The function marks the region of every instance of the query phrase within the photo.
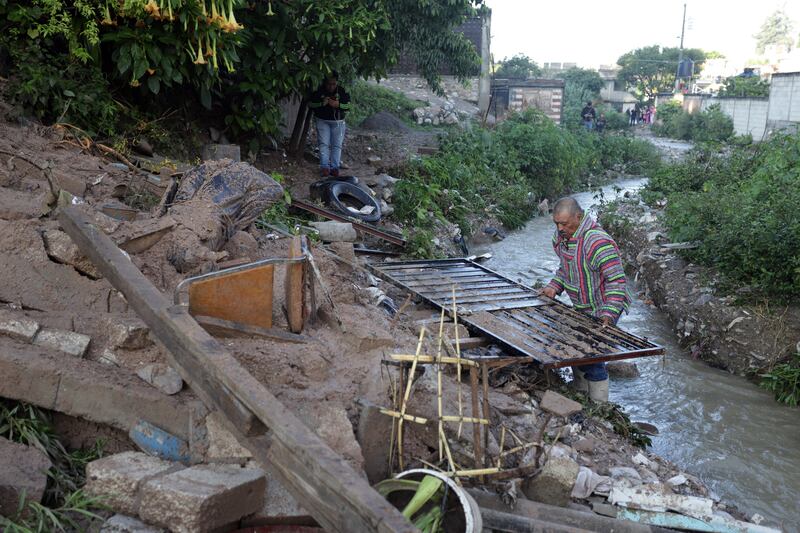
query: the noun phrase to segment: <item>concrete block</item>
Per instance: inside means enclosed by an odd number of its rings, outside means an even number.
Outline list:
[[[566,417],[582,410],[582,406],[581,404],[553,391],[549,390],[545,392],[545,393],[541,401],[540,408],[556,416]]]
[[[105,349],[98,360],[100,363],[111,366],[119,366],[119,361],[115,353],[109,349]]]
[[[70,331],[44,328],[39,331],[32,343],[42,347],[59,350],[75,357],[83,358],[87,351],[91,340],[90,336]]]
[[[206,424],[208,447],[206,459],[210,462],[227,462],[243,464],[252,458],[252,454],[238,442],[238,441],[225,427],[219,414],[215,412],[210,414],[206,419]]]
[[[152,342],[149,337],[149,329],[144,322],[137,318],[121,317],[113,317],[106,319],[105,324],[106,330],[109,335],[109,341],[112,348],[120,348],[130,350],[142,349],[152,344]]]
[[[237,521],[244,516],[254,513],[263,507],[266,485],[266,480],[262,471],[230,465],[201,465],[151,479],[143,485],[141,497],[140,516],[144,521],[168,528],[177,533],[207,532]]]
[[[541,472],[535,477],[526,479],[523,483],[522,490],[528,499],[552,505],[565,507],[571,500],[571,495],[580,467],[576,462],[567,457],[556,457],[550,459],[544,466]]]
[[[241,162],[241,151],[239,145],[225,144],[209,144],[204,146],[202,156],[203,161],[226,159],[230,159],[236,162]]]
[[[165,394],[170,395],[178,393],[183,388],[183,380],[178,372],[165,364],[159,363],[153,363],[142,368],[137,371],[137,375],[146,382],[150,384]]]
[[[40,502],[45,491],[47,480],[47,473],[51,465],[49,458],[43,453],[35,448],[0,438],[0,516],[12,517],[16,515],[20,499],[24,493],[26,501]]]
[[[99,279],[102,275],[90,260],[81,253],[77,246],[65,232],[53,229],[45,231],[43,235],[44,242],[47,253],[50,258],[60,263],[72,266],[80,272],[94,279]]]
[[[0,335],[4,335],[24,342],[31,343],[35,337],[40,328],[39,323],[26,317],[17,315],[9,311],[3,310],[0,313]]]
[[[310,225],[318,230],[320,239],[327,242],[354,242],[357,238],[357,234],[352,224],[333,221],[324,221],[322,222],[311,222]]]
[[[182,465],[175,466],[171,463],[139,452],[126,452],[99,459],[88,464],[86,470],[87,482],[84,490],[91,495],[104,497],[104,504],[115,512],[136,516],[139,512],[139,492],[148,480],[172,471],[176,468],[183,469]]]
[[[393,418],[380,413],[380,406],[369,404],[362,407],[356,435],[364,460],[364,469],[370,484],[375,484],[389,477],[388,454],[392,431]]]
[[[135,518],[120,514],[116,514],[107,520],[100,529],[100,533],[166,533],[166,530],[157,527],[151,526]]]
[[[307,518],[311,515],[304,509],[275,476],[270,470],[264,471],[267,486],[265,496],[265,501],[263,507],[253,515],[253,523],[257,523],[262,520],[269,523],[291,523],[296,522],[298,518]],[[251,468],[261,469],[256,462],[250,461],[247,465]]]

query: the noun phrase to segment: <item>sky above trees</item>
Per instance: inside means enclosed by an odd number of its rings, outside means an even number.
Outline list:
[[[541,64],[548,62],[576,62],[583,67],[614,63],[621,55],[633,49],[656,44],[669,47],[678,47],[684,0],[667,0],[646,3],[639,0],[611,0],[600,4],[583,0],[561,0],[557,2],[534,2],[515,0],[486,0],[492,11],[492,51],[496,61],[522,52]],[[733,2],[729,0],[687,0],[687,26],[685,46],[720,51],[731,61],[741,64],[757,55],[755,35],[766,18],[777,9],[783,8],[794,21],[796,32],[800,32],[800,2],[787,2],[783,0],[745,0]]]

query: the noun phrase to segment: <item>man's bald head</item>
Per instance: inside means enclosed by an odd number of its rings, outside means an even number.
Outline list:
[[[583,211],[577,201],[569,196],[558,200],[554,205],[552,218],[557,228],[560,238],[565,240],[570,238],[578,228],[583,217]]]
[[[582,217],[584,212],[577,201],[571,197],[563,197],[554,204],[553,210],[553,214],[567,214],[573,216],[578,216]]]

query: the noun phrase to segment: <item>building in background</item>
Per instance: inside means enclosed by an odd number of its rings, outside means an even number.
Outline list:
[[[618,78],[620,67],[616,65],[611,66],[603,65],[597,70],[605,84],[600,91],[600,96],[603,102],[607,104],[615,110],[622,113],[635,109],[637,103],[637,99],[633,94],[626,90],[626,83]]]
[[[562,118],[565,82],[561,79],[530,79],[526,80],[494,79],[491,86],[491,98],[489,108],[489,114],[494,116],[497,121],[501,121],[508,116],[509,112],[520,112],[532,108],[538,109],[551,119],[557,124],[561,123]]]

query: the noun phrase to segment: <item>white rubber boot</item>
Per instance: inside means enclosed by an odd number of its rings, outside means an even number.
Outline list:
[[[579,392],[586,394],[588,394],[589,390],[589,384],[588,380],[584,377],[584,373],[580,369],[573,367],[573,380],[572,384],[575,389]]]
[[[599,402],[608,402],[609,398],[609,380],[607,379],[602,381],[588,381],[588,389],[589,397],[592,401]]]

